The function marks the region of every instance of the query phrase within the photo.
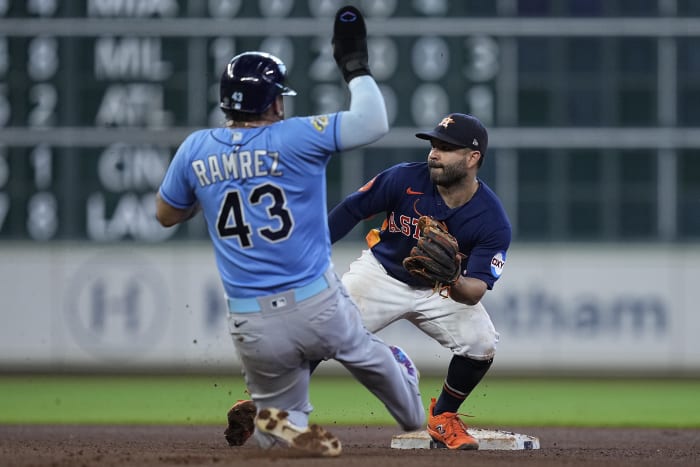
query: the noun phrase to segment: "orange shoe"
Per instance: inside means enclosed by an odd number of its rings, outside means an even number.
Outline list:
[[[435,442],[443,444],[449,449],[458,450],[477,450],[479,446],[478,441],[468,433],[466,425],[462,422],[457,413],[446,412],[437,415],[433,415],[436,399],[431,397],[431,402],[429,408],[429,416],[427,429],[428,433]]]
[[[240,400],[232,406],[227,415],[228,426],[224,432],[226,440],[230,446],[242,446],[252,435],[254,431],[254,419],[256,415],[256,406],[252,400]]]

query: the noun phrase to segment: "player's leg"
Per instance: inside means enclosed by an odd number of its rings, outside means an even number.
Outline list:
[[[407,286],[387,275],[385,270],[374,257],[370,250],[364,250],[359,258],[352,262],[349,269],[342,277],[342,284],[358,306],[364,327],[371,332],[377,332],[403,316],[406,311],[404,301],[411,300],[410,291]],[[313,373],[322,360],[317,360],[310,363],[310,371]]]
[[[465,400],[484,377],[492,365],[493,359],[483,360],[478,360],[458,355],[453,355],[449,365],[447,375],[440,395],[436,402],[434,410],[437,413],[449,412],[456,413]]]
[[[323,313],[327,310],[306,307],[303,302],[283,311],[254,313],[234,316],[240,320],[244,315],[245,324],[229,327],[243,366],[247,388],[254,403],[242,403],[246,410],[240,410],[232,428],[232,415],[236,404],[229,413],[229,426],[226,433],[232,434],[235,428],[242,427],[241,434],[249,435],[246,429],[250,424],[250,415],[254,416],[255,426],[253,436],[260,447],[286,446],[302,450],[311,455],[326,456],[337,456],[340,452],[340,442],[332,435],[320,427],[307,425],[312,408],[309,398],[309,384],[310,374],[307,361],[303,355],[305,348],[300,348],[299,341],[305,342],[311,347],[324,345],[308,328],[309,318],[316,313]],[[243,436],[235,439],[237,445],[243,444],[247,438]]]
[[[418,372],[410,358],[400,349],[391,347],[364,327],[356,305],[343,287],[339,287],[338,320],[328,332],[334,337],[332,341],[337,343],[334,358],[338,361],[360,382],[371,392],[383,402],[387,409],[404,430],[415,430],[422,426],[425,420],[425,412],[423,407],[418,384]]]
[[[364,326],[371,332],[377,332],[394,322],[403,318],[412,311],[415,305],[414,292],[412,288],[388,275],[383,267],[376,259],[370,250],[365,250],[359,258],[352,262],[349,269],[342,277],[343,284],[359,308]]]
[[[478,449],[478,442],[468,434],[466,426],[458,416],[459,408],[490,369],[499,337],[488,314],[481,304],[470,306],[431,297],[423,300],[419,306],[418,316],[413,322],[425,332],[453,352],[441,393],[437,400],[433,399],[429,408],[429,419],[428,430],[432,437],[452,449]]]
[[[349,269],[342,277],[343,286],[357,305],[365,328],[374,334],[393,322],[403,318],[414,304],[413,293],[411,288],[389,276],[381,265],[374,257],[370,250],[365,250],[359,258],[352,262]],[[312,373],[321,362],[321,359],[310,363],[310,369]]]

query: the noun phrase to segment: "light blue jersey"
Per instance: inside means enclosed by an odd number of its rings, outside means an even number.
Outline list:
[[[227,296],[244,298],[279,292],[306,285],[321,275],[329,268],[331,251],[327,220],[325,169],[332,153],[339,151],[339,113],[320,116],[292,118],[257,128],[224,128],[200,130],[189,135],[178,149],[161,185],[160,196],[173,207],[187,209],[199,201],[213,243],[217,264]]]

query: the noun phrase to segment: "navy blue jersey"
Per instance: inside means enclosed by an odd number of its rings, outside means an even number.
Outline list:
[[[511,239],[511,226],[502,204],[496,195],[483,181],[479,180],[479,188],[471,199],[460,207],[448,208],[430,178],[427,162],[398,164],[382,172],[356,192],[348,196],[329,213],[329,224],[332,243],[344,236],[360,221],[385,212],[385,217],[377,236],[368,235],[368,243],[377,259],[391,276],[412,286],[425,287],[424,283],[407,272],[402,265],[403,259],[409,255],[418,238],[417,223],[420,215],[426,215],[445,222],[449,231],[457,240],[461,251],[466,257],[462,262],[464,276],[480,279],[491,289],[502,272]]]

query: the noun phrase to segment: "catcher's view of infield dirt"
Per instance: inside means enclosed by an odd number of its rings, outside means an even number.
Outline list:
[[[450,451],[442,449],[391,449],[391,437],[399,433],[395,428],[359,426],[349,427],[328,427],[343,443],[343,454],[334,458],[307,458],[286,450],[262,451],[250,443],[241,447],[229,447],[223,436],[223,428],[216,426],[60,426],[0,425],[0,465],[5,466],[97,467],[122,466],[226,466],[230,465],[261,466],[301,466],[326,465],[375,467],[386,466],[563,466],[700,466],[700,430],[651,429],[519,427],[513,431],[539,437],[540,450],[510,450]]]

